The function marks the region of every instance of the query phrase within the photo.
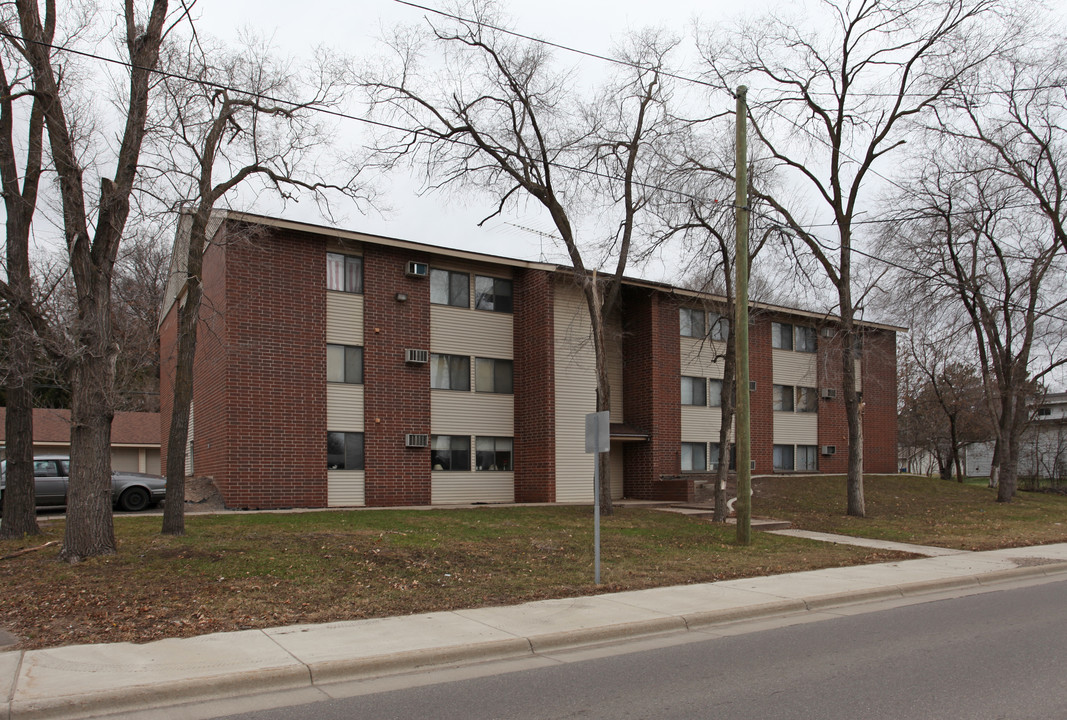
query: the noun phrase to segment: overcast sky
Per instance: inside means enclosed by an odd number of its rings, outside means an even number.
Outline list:
[[[382,30],[398,23],[421,23],[427,12],[390,0],[365,0],[358,2],[255,0],[203,0],[195,6],[199,15],[198,28],[224,40],[234,40],[242,27],[272,38],[279,51],[296,56],[306,55],[314,44],[322,44],[359,58],[368,57],[381,50],[377,40]],[[495,209],[491,198],[474,194],[464,196],[433,194],[418,198],[415,185],[400,177],[387,182],[389,212],[361,215],[353,209],[338,220],[345,228],[533,260],[566,261],[562,249],[540,234],[518,227],[552,231],[551,222],[538,213],[494,219],[481,229],[476,224]],[[517,31],[598,54],[611,54],[613,42],[628,30],[651,26],[662,27],[681,36],[690,35],[693,22],[698,18],[704,23],[733,20],[742,8],[749,14],[772,6],[771,1],[757,0],[743,4],[718,0],[660,0],[656,2],[562,2],[558,0],[513,0],[505,4]],[[603,62],[556,50],[558,62],[594,75],[603,71]],[[311,222],[324,222],[311,201],[286,208],[285,216]],[[661,265],[648,267],[645,275],[660,280],[676,274],[676,269]],[[418,4],[443,8],[447,5],[437,0],[424,0]],[[257,205],[257,211],[273,214],[269,203]]]

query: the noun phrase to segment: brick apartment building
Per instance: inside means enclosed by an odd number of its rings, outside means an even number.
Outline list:
[[[218,214],[217,231],[204,259],[204,300],[196,363],[187,472],[213,477],[228,506],[240,508],[387,506],[487,502],[591,502],[593,457],[584,453],[584,418],[595,409],[595,374],[588,315],[571,269],[239,213]],[[685,500],[692,492],[692,479],[717,467],[724,326],[714,310],[723,299],[659,283],[626,280],[619,314],[610,319],[612,403],[611,477],[615,497]],[[755,303],[751,330],[752,452],[756,473],[846,472],[847,434],[840,374],[840,340],[833,317]],[[864,403],[865,471],[895,472],[897,438],[895,333],[900,328],[864,322],[860,380]],[[174,271],[161,322],[163,467],[166,460],[180,284]],[[180,232],[171,269],[179,270],[185,254]]]

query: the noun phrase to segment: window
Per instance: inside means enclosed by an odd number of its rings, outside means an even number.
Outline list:
[[[794,470],[794,449],[792,445],[773,445],[773,466],[775,470],[784,470],[789,471]]]
[[[363,384],[363,347],[349,346],[327,344],[327,382],[338,383]]]
[[[794,409],[794,387],[783,385],[773,385],[773,411],[785,411],[792,412]]]
[[[513,394],[513,360],[476,358],[476,391],[480,392]]]
[[[431,388],[438,389],[465,391],[470,391],[470,358],[466,356],[431,354],[430,359]]]
[[[709,382],[709,386],[708,405],[712,407],[722,407],[723,380],[719,379],[711,379]]]
[[[681,445],[681,470],[684,472],[699,472],[706,471],[707,467],[706,460],[706,447],[705,443],[697,443],[683,442]]]
[[[855,358],[858,359],[862,358],[863,354],[863,337],[857,329],[853,337],[853,353]]]
[[[480,276],[475,276],[475,309],[498,312],[509,313],[513,311],[513,289],[512,280]]]
[[[1051,417],[1051,408],[1046,407],[1042,407],[1037,409],[1036,414],[1039,417]]]
[[[705,378],[695,377],[681,376],[681,405],[692,405],[705,406],[707,403]]]
[[[803,326],[795,326],[795,350],[799,352],[815,353],[817,348],[817,334],[815,328]]]
[[[476,471],[513,471],[513,439],[502,437],[477,437],[476,442]]]
[[[327,469],[334,470],[364,470],[364,434],[360,432],[327,432]]]
[[[687,308],[679,308],[680,330],[682,336],[689,337],[703,338],[705,335],[705,314],[703,310],[699,310]]]
[[[431,440],[431,457],[432,469],[438,471],[470,471],[470,436],[462,436],[432,435]]]
[[[796,387],[796,412],[814,413],[818,411],[818,393],[816,388],[802,387]]]
[[[796,470],[805,471],[817,471],[817,453],[818,447],[814,445],[798,445],[796,448]]]
[[[793,350],[793,326],[789,324],[785,323],[772,322],[772,348],[787,350]]]
[[[718,341],[727,341],[729,332],[729,319],[716,313],[709,313],[709,335],[710,339]]]
[[[430,269],[430,303],[468,308],[470,307],[469,296],[470,291],[469,282],[469,274],[458,272],[436,269]]]
[[[340,292],[357,293],[363,293],[362,257],[352,256],[335,253],[327,253],[327,289]]]

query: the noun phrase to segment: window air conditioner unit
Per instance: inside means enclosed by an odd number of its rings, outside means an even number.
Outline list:
[[[415,364],[424,364],[428,362],[429,358],[429,351],[421,349],[405,349],[405,362]]]
[[[424,448],[429,446],[429,436],[426,434],[405,434],[405,446],[409,448]]]
[[[823,445],[821,449],[821,454],[825,456],[831,456],[836,454],[836,445]]]
[[[414,261],[408,261],[405,274],[410,277],[424,277],[428,276],[428,270],[429,272],[428,264]]]
[[[833,338],[835,335],[835,330],[830,327],[823,327],[821,330],[822,337],[827,338]]]
[[[821,388],[821,397],[824,399],[836,399],[837,393],[836,388]]]

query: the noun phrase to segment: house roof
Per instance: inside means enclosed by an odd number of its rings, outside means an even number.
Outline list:
[[[218,210],[213,212],[207,235],[210,240],[226,220],[330,236],[342,240],[348,240],[402,248],[469,260],[556,272],[575,272],[570,266],[522,260],[484,253],[462,250],[384,236],[345,230],[338,228],[231,210]],[[161,309],[159,323],[161,324],[171,308],[184,292],[184,271],[189,228],[188,220],[184,215],[177,230],[170,268],[170,278]],[[678,287],[665,283],[624,276],[623,283],[630,286],[652,289],[698,300],[721,301],[726,299],[710,293]],[[837,320],[835,315],[758,302],[750,302],[753,309],[805,317],[816,322]],[[907,327],[861,320],[856,320],[858,326],[899,332],[906,331]]]
[[[115,413],[111,433],[113,446],[147,446],[158,447],[161,443],[161,430],[159,413],[149,412],[129,412],[121,411]],[[33,409],[34,443],[70,443],[70,411],[65,409]],[[6,408],[0,407],[0,425],[6,422]]]

